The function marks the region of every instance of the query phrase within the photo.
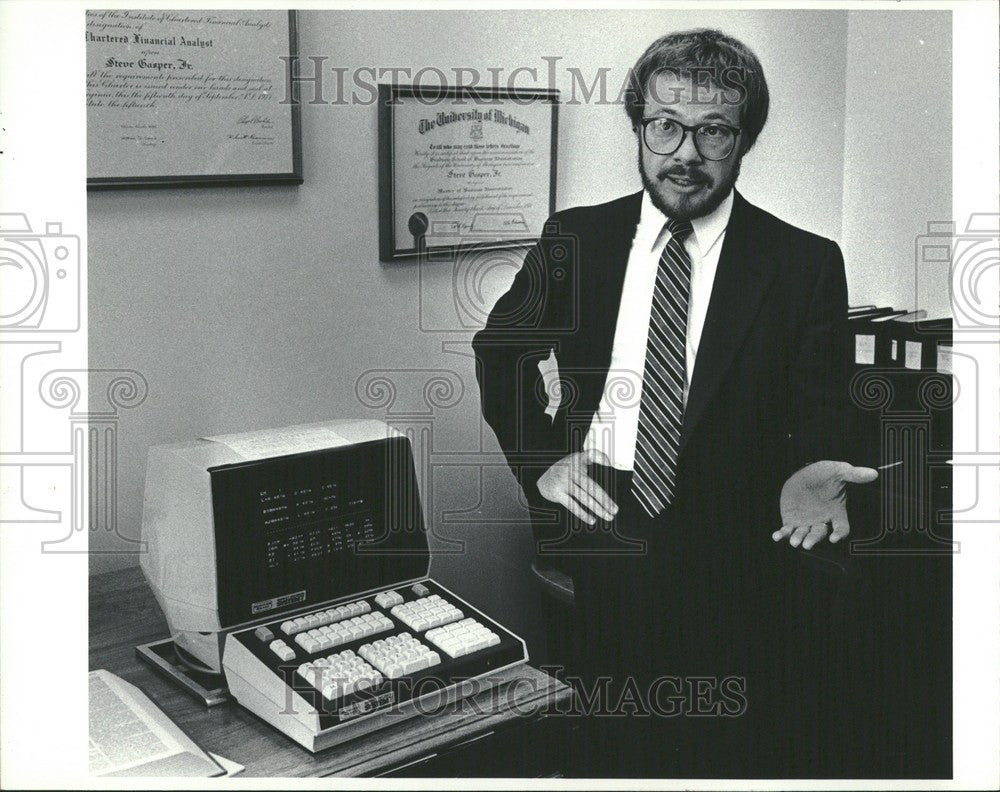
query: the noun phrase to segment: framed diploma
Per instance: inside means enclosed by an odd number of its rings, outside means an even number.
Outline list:
[[[489,248],[526,246],[534,242],[555,207],[558,91],[379,85],[379,170],[380,260],[391,261],[437,253],[450,254],[466,247]]]
[[[86,11],[88,189],[252,183],[302,183],[300,112],[290,69],[297,56],[296,12],[265,10],[241,11],[178,10],[162,11],[118,9]]]

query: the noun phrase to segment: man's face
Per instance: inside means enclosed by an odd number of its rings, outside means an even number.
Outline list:
[[[696,149],[692,132],[686,133],[682,145],[673,154],[661,155],[653,152],[643,143],[641,125],[637,130],[639,153],[639,166],[644,185],[654,204],[666,215],[675,219],[693,219],[710,213],[719,205],[735,184],[739,174],[742,154],[741,140],[738,136],[732,153],[724,160],[714,161],[703,158]],[[722,90],[704,83],[696,89],[691,80],[668,72],[656,74],[652,89],[647,93],[644,117],[667,117],[689,126],[715,122],[740,127],[739,105],[725,100]]]

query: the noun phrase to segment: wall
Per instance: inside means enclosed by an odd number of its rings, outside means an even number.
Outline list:
[[[467,348],[473,328],[443,335],[420,332],[418,291],[426,309],[447,312],[453,295],[450,270],[378,262],[375,106],[303,106],[304,184],[299,187],[166,190],[94,193],[89,196],[90,367],[131,368],[144,373],[150,394],[142,406],[122,413],[119,429],[119,531],[134,537],[140,525],[145,457],[148,446],[211,434],[361,415],[384,415],[384,410],[364,408],[356,391],[357,379],[369,370],[421,369],[453,371],[463,390],[459,403],[435,413],[434,450],[467,451],[497,451],[492,435],[480,422],[477,388]],[[572,84],[565,67],[577,67],[588,77],[609,66],[609,85],[617,87],[643,48],[659,33],[699,25],[717,26],[747,41],[765,64],[773,101],[770,124],[745,162],[740,188],[752,200],[794,223],[855,246],[843,215],[844,163],[853,159],[845,154],[845,83],[862,35],[845,11],[577,11],[565,12],[301,12],[300,55],[327,55],[335,66],[474,68],[532,66],[539,68],[539,87],[546,87],[544,55],[560,56],[556,85],[568,101]],[[529,615],[538,604],[527,571],[533,549],[511,476],[500,467],[485,470],[481,500],[476,469],[466,467],[435,477],[431,519],[438,525],[443,511],[468,512],[442,533],[466,541],[465,553],[436,557],[433,573],[533,638],[538,626]],[[620,106],[588,104],[562,107],[559,128],[558,207],[602,201],[639,188],[634,141]],[[93,554],[92,573],[138,562],[134,556]],[[91,544],[96,551],[122,549],[121,540],[98,525]],[[855,302],[874,281],[849,259]],[[398,410],[420,398],[413,375],[402,385]],[[918,217],[899,200],[888,209],[894,219]],[[925,185],[950,182],[922,169],[917,176]],[[505,281],[491,283],[490,304],[514,274],[511,267]],[[917,62],[913,81],[925,79]],[[496,521],[477,525],[477,514]],[[948,76],[925,75],[947,85]]]
[[[854,11],[848,13],[846,125],[843,201],[843,250],[848,263],[848,287],[854,301],[926,309],[929,317],[950,316],[949,275],[946,267],[915,266],[915,239],[927,230],[927,221],[951,220],[952,97],[951,88],[952,57],[950,13],[927,11],[901,13]]]

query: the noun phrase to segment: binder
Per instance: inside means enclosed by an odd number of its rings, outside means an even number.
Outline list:
[[[904,318],[910,314],[905,310],[895,310],[889,313],[870,320],[876,336],[877,356],[876,365],[888,367],[899,367],[903,365],[903,348],[895,335],[893,321]]]
[[[951,340],[942,340],[937,343],[936,366],[936,370],[938,374],[953,375],[953,344]]]
[[[905,311],[897,311],[890,307],[875,307],[863,306],[864,310],[858,310],[852,315],[849,308],[849,320],[854,334],[855,354],[855,364],[859,366],[877,366],[884,367],[893,365],[892,356],[891,331],[879,320],[905,314]]]
[[[938,369],[938,349],[941,344],[951,344],[952,336],[952,322],[951,318],[925,319],[925,312],[920,311],[920,316],[908,315],[893,321],[893,337],[899,348],[902,368],[935,373]]]

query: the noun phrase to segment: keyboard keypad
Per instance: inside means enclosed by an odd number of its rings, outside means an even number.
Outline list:
[[[367,662],[350,650],[301,664],[296,672],[319,692],[327,699],[333,701],[354,692],[377,686],[383,682],[383,676]]]
[[[391,609],[390,613],[412,630],[421,631],[440,626],[462,619],[464,615],[461,610],[449,603],[438,595],[434,594],[430,596],[397,605]]]
[[[426,638],[452,658],[461,657],[501,643],[498,635],[474,619],[467,618],[461,621],[452,623],[445,626],[429,630],[425,635]]]
[[[253,632],[254,637],[283,663],[302,663],[298,672],[328,698],[335,698],[373,683],[370,674],[374,672],[380,682],[384,678],[394,679],[496,646],[502,642],[499,635],[473,618],[466,617],[461,609],[423,584],[415,584],[401,590],[387,589],[367,598],[257,628]],[[344,683],[332,688],[333,676],[342,672],[346,674]],[[413,632],[397,632],[402,626]],[[349,643],[358,655],[344,647]],[[331,649],[341,653],[330,655]]]
[[[362,600],[355,602],[307,615],[283,622],[280,627],[281,631],[288,636],[314,629],[350,618],[359,616],[371,612],[371,607],[367,601]]]
[[[440,664],[440,655],[413,637],[407,631],[393,636],[360,646],[359,654],[387,677],[393,679]]]
[[[357,640],[365,638],[393,628],[393,624],[384,614],[376,612],[363,615],[313,629],[296,635],[295,640],[306,652],[313,653],[324,651]]]

